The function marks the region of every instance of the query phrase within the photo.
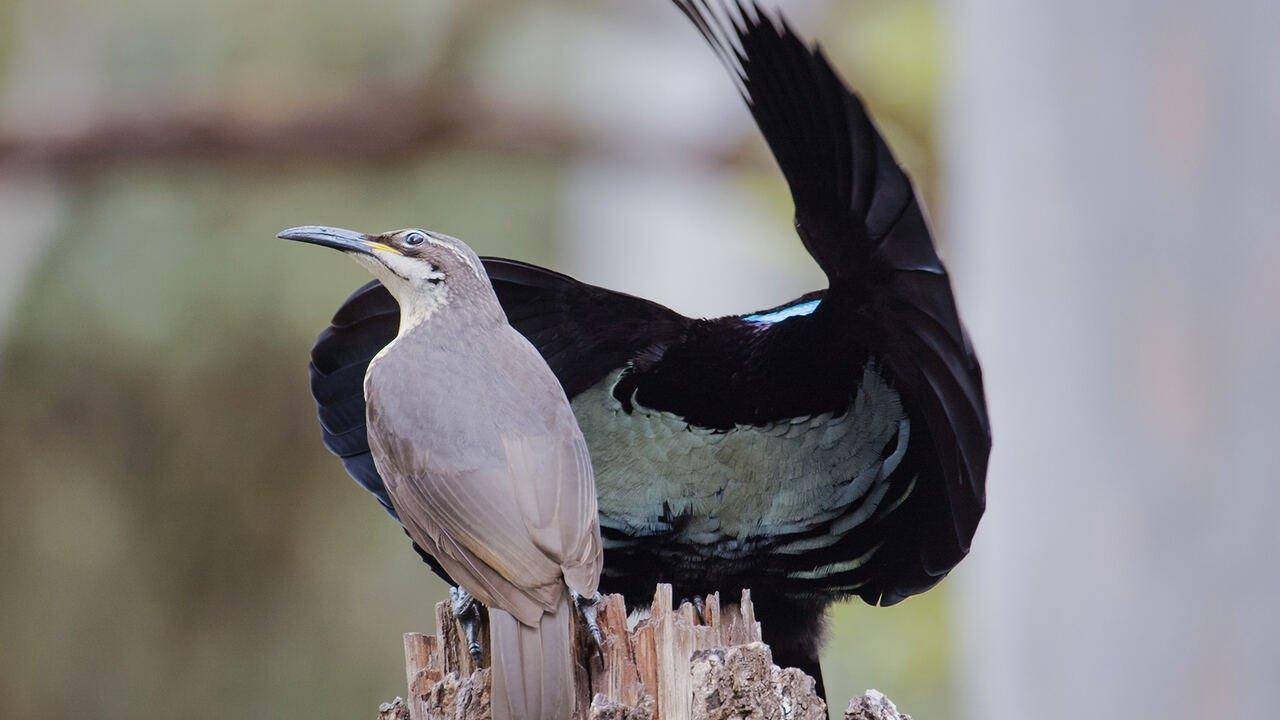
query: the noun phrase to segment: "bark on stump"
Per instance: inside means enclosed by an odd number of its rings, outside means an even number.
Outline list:
[[[761,642],[760,624],[755,618],[750,591],[744,590],[738,602],[722,606],[718,593],[701,599],[701,612],[690,602],[673,605],[671,585],[659,584],[647,616],[629,618],[621,595],[606,595],[596,608],[604,645],[597,653],[580,618],[576,618],[574,652],[576,701],[573,720],[727,720],[734,718],[769,720],[821,720],[827,717],[826,704],[816,695],[813,679],[796,669],[782,669],[773,664],[770,649]],[[462,629],[446,601],[436,605],[437,635],[407,633],[404,638],[409,699],[381,705],[378,720],[489,720],[490,710],[487,624],[482,625],[481,641],[485,667],[476,667],[467,651]],[[906,720],[882,694],[872,691],[850,702],[845,720]]]

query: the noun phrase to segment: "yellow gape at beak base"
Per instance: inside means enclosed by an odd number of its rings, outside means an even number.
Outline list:
[[[364,243],[370,250],[384,251],[398,255],[404,256],[400,251],[393,247],[379,242],[367,241]]]

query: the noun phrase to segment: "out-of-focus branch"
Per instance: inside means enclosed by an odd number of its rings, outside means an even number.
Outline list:
[[[0,165],[32,166],[56,172],[79,172],[123,162],[203,160],[278,165],[311,162],[386,163],[435,149],[455,148],[552,156],[567,156],[617,152],[608,141],[551,114],[540,114],[524,108],[504,106],[482,98],[463,84],[439,84],[411,92],[382,89],[369,90],[326,105],[303,110],[285,118],[268,120],[246,117],[222,110],[144,119],[104,121],[68,135],[0,135]],[[748,159],[744,147],[709,155],[703,158],[710,165],[741,165]]]
[[[465,88],[436,86],[410,93],[381,90],[368,91],[322,107],[311,108],[280,120],[252,120],[222,111],[127,121],[106,121],[66,136],[0,137],[0,163],[15,163],[62,171],[84,170],[123,161],[207,159],[221,161],[279,164],[314,161],[380,162],[435,148],[458,147],[554,154],[577,152],[590,143],[581,133],[551,117],[541,117],[512,109],[494,107]]]
[[[292,166],[302,162],[387,163],[437,149],[468,149],[554,156],[613,152],[604,139],[551,113],[541,113],[484,99],[460,78],[459,62],[505,5],[495,0],[467,0],[439,44],[441,60],[432,72],[433,80],[413,88],[369,88],[345,98],[301,110],[287,117],[267,120],[213,107],[192,113],[102,121],[68,134],[12,134],[0,127],[0,165],[35,168],[61,173],[78,173],[122,162],[206,160]],[[710,164],[739,164],[746,154],[736,151],[706,157]]]

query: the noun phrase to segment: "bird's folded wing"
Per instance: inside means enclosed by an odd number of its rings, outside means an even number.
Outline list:
[[[416,453],[407,443],[382,442],[375,415],[371,420],[373,449],[401,520],[415,541],[434,554],[452,578],[484,603],[504,609],[526,623],[535,623],[543,611],[554,610],[565,583],[583,595],[595,592],[601,561],[594,484],[584,442],[578,433],[555,436],[503,435],[495,462],[467,469],[448,467],[436,455]]]
[[[602,557],[596,496],[591,463],[586,444],[575,424],[570,440],[507,435],[503,440],[513,493],[534,545],[548,557],[558,562],[566,583],[577,593],[588,596],[595,592],[602,566]],[[536,480],[555,478],[554,488],[539,490]]]

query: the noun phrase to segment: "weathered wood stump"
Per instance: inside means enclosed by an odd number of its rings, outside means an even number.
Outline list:
[[[661,584],[648,611],[629,618],[621,595],[606,595],[597,606],[597,618],[604,640],[598,653],[579,617],[576,623],[574,651],[576,700],[573,720],[714,720],[745,719],[822,720],[827,717],[826,705],[815,692],[813,679],[796,669],[782,669],[773,664],[769,647],[761,642],[760,623],[756,621],[750,591],[744,590],[739,602],[722,605],[718,593],[700,599],[701,610],[690,602],[673,605],[671,585]],[[476,667],[467,651],[463,631],[448,602],[436,605],[437,635],[409,633],[404,637],[409,699],[385,704],[379,709],[379,720],[486,720],[490,719],[489,668]],[[881,694],[872,691],[850,702],[845,720],[908,720]],[[480,637],[486,663],[489,652],[486,625]]]

